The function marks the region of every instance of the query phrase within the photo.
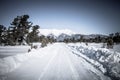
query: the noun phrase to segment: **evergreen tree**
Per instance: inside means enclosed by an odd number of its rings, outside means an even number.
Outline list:
[[[30,43],[35,42],[39,42],[40,37],[38,36],[39,32],[39,30],[37,30],[41,27],[38,25],[36,25],[32,27],[32,31],[28,34],[27,39],[28,44],[30,41]]]
[[[0,25],[0,46],[3,42],[4,44],[6,40],[6,27],[5,27],[2,25]]]
[[[43,37],[42,39],[41,46],[42,47],[48,46],[47,45],[49,41],[47,37]]]
[[[113,40],[114,39],[108,38],[107,43],[107,48],[113,48],[114,43]]]
[[[120,33],[118,32],[116,33],[115,34],[113,38],[114,42],[116,43],[120,43]]]
[[[80,42],[83,42],[83,35],[81,35],[80,38]]]
[[[13,26],[9,27],[8,31],[8,35],[9,41],[7,41],[11,44],[9,45],[16,45],[16,43],[22,44],[24,40],[25,41],[26,41],[26,37],[28,34],[30,27],[32,27],[32,23],[28,21],[29,17],[29,15],[25,15],[21,16],[17,16],[16,19],[15,17],[12,23],[10,24]]]

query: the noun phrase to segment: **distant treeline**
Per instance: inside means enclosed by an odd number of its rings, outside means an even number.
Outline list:
[[[98,35],[97,35],[93,37],[91,37],[85,38],[85,35],[81,35],[79,39],[75,39],[75,37],[68,38],[63,40],[63,42],[67,42],[65,43],[72,42],[89,42],[94,43],[92,42],[99,43],[106,43],[110,40],[114,43],[118,44],[119,42],[120,44],[120,32],[116,32],[116,33],[109,34],[108,36]],[[92,35],[87,35],[90,36]]]
[[[29,21],[28,22],[29,16],[30,15],[21,15],[23,16],[18,16],[15,18],[14,19],[12,22],[9,27],[5,27],[4,25],[0,25],[0,45],[23,45],[27,44],[29,45],[34,42],[40,42],[44,45],[41,46],[45,46],[47,43],[60,42],[70,43],[71,41],[72,43],[75,42],[73,43],[78,42],[89,42],[102,43],[100,42],[105,43],[107,43],[109,45],[113,45],[113,43],[117,43],[116,44],[120,43],[120,32],[113,33],[108,35],[109,36],[104,36],[98,35],[93,37],[89,37],[89,34],[87,39],[86,37],[85,39],[85,35],[82,35],[78,34],[70,36],[64,35],[63,35],[64,37],[62,37],[62,35],[58,38],[62,38],[61,37],[64,39],[60,40],[57,38],[53,36],[55,35],[45,36],[43,35],[39,36],[38,33],[39,35],[39,30],[37,30],[41,27],[38,25],[33,25],[33,23]],[[76,36],[79,36],[77,39]]]
[[[64,36],[61,35],[56,38],[57,37],[51,36],[46,36],[47,37],[45,38],[49,41],[47,42],[52,42],[50,43],[55,42],[59,42],[72,43],[81,42],[90,43],[94,43],[92,42],[97,43],[107,43],[107,48],[113,48],[114,43],[115,44],[119,44],[120,42],[120,32],[116,32],[116,33],[109,34],[108,36],[104,35],[85,35],[77,34],[69,36],[64,34],[62,35]],[[40,36],[41,38],[44,37],[46,37],[44,36]],[[62,40],[59,38],[64,38]]]

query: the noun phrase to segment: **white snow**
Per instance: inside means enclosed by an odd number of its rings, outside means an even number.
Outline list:
[[[110,49],[116,51],[120,53],[120,44],[116,44],[113,46],[113,49]]]
[[[89,43],[87,44],[91,47],[99,48],[103,48],[103,44],[106,49],[107,47],[107,43]],[[119,52],[120,54],[120,44],[114,44],[113,47],[113,49],[108,49],[111,51]],[[86,45],[83,43],[82,43],[82,44]]]
[[[56,29],[40,29],[40,35],[45,35],[46,36],[52,34],[56,36],[57,37],[62,34],[64,34],[71,35],[76,33],[68,29],[58,29],[60,30]]]
[[[72,80],[70,79],[76,80],[80,79],[85,80],[94,80],[94,79],[98,80],[100,79],[104,80],[108,80],[110,79],[103,75],[103,74],[107,72],[109,67],[109,72],[112,75],[116,77],[120,77],[120,68],[119,70],[120,64],[120,53],[115,51],[115,46],[113,50],[105,49],[107,48],[102,48],[103,43],[98,44],[94,43],[89,43],[87,47],[85,44],[86,43],[72,43],[68,44],[62,43],[56,43],[54,44],[50,44],[46,47],[42,48],[38,47],[37,49],[32,49],[32,51],[28,53],[20,54],[3,58],[0,58],[0,80],[4,78],[4,76],[6,80],[23,80],[21,79],[30,80],[30,79],[37,80],[55,79],[56,80],[67,79]],[[13,47],[8,46],[4,47],[0,47],[1,54],[3,54],[2,51],[10,51],[10,50],[14,52],[15,50],[22,51],[26,50],[29,48],[24,46],[19,46]],[[42,44],[38,43],[34,43],[33,45],[41,46],[40,45]],[[117,49],[119,48],[117,44]],[[4,55],[6,54],[5,52]],[[86,76],[87,74],[87,78]]]
[[[108,72],[109,74],[110,75],[115,77],[120,78],[120,68],[119,70],[120,64],[120,53],[116,51],[107,49],[105,48],[101,48],[100,45],[96,44],[98,45],[93,46],[93,43],[91,47],[90,43],[87,47],[85,44],[86,43],[79,44],[81,43],[71,44],[73,43],[69,44],[70,47],[73,53],[79,56],[81,56],[91,64],[98,68],[98,69],[104,73]]]
[[[31,52],[27,53],[29,52],[27,52],[23,54],[24,53],[20,54],[16,54],[16,55],[3,58],[0,58],[0,75],[3,75],[4,74],[12,71],[19,67],[19,66],[27,60],[29,60],[31,58],[38,57],[44,54],[39,54],[39,51],[43,49],[38,50],[37,48],[37,50],[33,49],[32,48]],[[20,46],[16,48],[20,49],[20,47],[22,47],[26,49],[28,49],[24,46],[25,47],[22,46]],[[36,44],[35,42],[34,46]],[[16,49],[15,46],[14,48]],[[13,48],[12,46],[11,48]],[[44,49],[46,49],[45,47]],[[38,45],[38,44],[37,43],[37,45]],[[14,52],[14,54],[15,54],[15,53]],[[0,80],[1,80],[1,79],[0,78]]]
[[[29,46],[0,46],[0,58],[4,58],[5,57],[14,55],[19,54],[23,54],[27,52],[29,51],[27,50],[31,47]]]
[[[7,57],[2,59],[0,59],[0,80],[4,78],[6,80],[110,80],[110,78],[106,77],[101,71],[96,68],[85,59],[86,58],[84,55],[78,56],[72,52],[77,50],[74,50],[72,51],[70,46],[73,44],[69,45],[68,45],[64,43],[56,43],[50,45],[50,44],[46,47],[42,48],[34,49],[29,53],[23,54],[19,54],[11,57]],[[77,45],[79,45],[78,43]],[[75,44],[74,46],[76,46]],[[89,59],[88,57],[87,59]]]

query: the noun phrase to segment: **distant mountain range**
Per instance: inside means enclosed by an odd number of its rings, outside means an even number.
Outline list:
[[[40,35],[42,35],[47,36],[52,34],[53,35],[57,37],[61,35],[62,34],[71,35],[76,34],[76,33],[68,29],[39,29],[40,33]]]
[[[39,29],[40,33],[39,32],[40,37],[42,35],[52,37],[58,41],[63,41],[65,39],[73,39],[74,37],[74,40],[77,40],[81,38],[82,37],[84,39],[94,39],[100,37],[100,38],[104,38],[109,37],[107,35],[97,34],[91,34],[87,35],[74,32],[68,29],[63,29],[65,30],[61,29],[60,30],[56,29]]]

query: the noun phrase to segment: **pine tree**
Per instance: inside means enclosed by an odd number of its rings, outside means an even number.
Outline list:
[[[107,43],[107,48],[113,48],[114,43],[113,40],[114,39],[108,38]]]
[[[17,16],[16,19],[15,17],[12,23],[10,24],[13,26],[9,27],[8,31],[8,35],[9,41],[7,42],[11,45],[16,45],[18,42],[19,45],[23,43],[23,41],[26,41],[26,37],[28,34],[30,27],[32,27],[32,23],[30,22],[28,22],[29,16],[30,15],[25,15],[21,16]]]
[[[119,42],[120,44],[120,33],[119,32],[115,33],[115,34],[113,38],[114,42],[118,44]]]
[[[38,25],[36,25],[32,27],[32,31],[28,34],[27,39],[28,44],[30,41],[30,43],[35,42],[39,42],[40,38],[38,35],[39,34],[39,30],[37,30],[41,27]]]
[[[5,27],[2,25],[0,25],[0,45],[4,43],[5,45],[6,37],[6,27]]]
[[[42,38],[41,47],[43,47],[47,46],[47,45],[49,42],[48,38],[46,37],[44,37]]]

